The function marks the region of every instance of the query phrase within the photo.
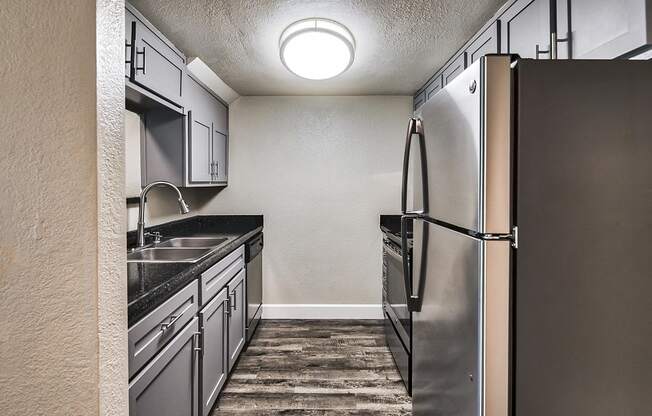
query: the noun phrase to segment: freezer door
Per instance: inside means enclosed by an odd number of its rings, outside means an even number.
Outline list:
[[[510,247],[507,241],[486,242],[428,222],[416,221],[414,229],[414,286],[422,299],[420,311],[413,313],[413,416],[508,416],[509,323],[509,269]]]
[[[412,160],[420,157],[425,158],[427,167],[425,196],[420,183],[422,172],[420,163],[412,163],[413,171],[414,207],[426,206],[425,214],[430,218],[482,233],[510,233],[510,163],[511,83],[510,56],[487,56],[477,61],[425,104],[422,108],[421,121],[425,154],[420,154],[418,146],[413,152]]]

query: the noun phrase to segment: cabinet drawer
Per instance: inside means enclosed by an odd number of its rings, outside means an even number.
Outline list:
[[[128,330],[129,372],[130,379],[139,370],[185,326],[194,316],[198,310],[198,281],[194,281],[134,325]]]
[[[206,304],[212,298],[228,283],[230,279],[238,274],[245,267],[244,256],[244,246],[241,246],[203,273],[200,278],[200,299],[202,305]]]

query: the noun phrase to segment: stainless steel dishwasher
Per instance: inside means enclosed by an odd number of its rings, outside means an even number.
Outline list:
[[[262,312],[262,261],[263,239],[263,234],[259,233],[247,242],[245,246],[246,276],[247,319],[246,331],[247,345],[252,337],[261,318]]]

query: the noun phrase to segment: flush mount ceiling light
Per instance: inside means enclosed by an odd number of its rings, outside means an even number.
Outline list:
[[[297,76],[312,80],[325,80],[336,76],[347,70],[353,64],[355,49],[355,41],[350,31],[344,26],[336,21],[320,18],[311,18],[294,22],[284,30],[280,39],[280,58],[286,68]]]

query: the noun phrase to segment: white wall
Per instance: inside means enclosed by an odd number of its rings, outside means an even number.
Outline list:
[[[124,146],[122,140],[124,97],[124,3],[116,0],[101,0],[96,2],[60,1],[49,5],[33,0],[7,0],[0,6],[0,52],[3,58],[0,74],[0,106],[4,110],[0,122],[0,168],[3,178],[0,188],[0,344],[0,415],[127,415],[127,383],[126,250],[124,232]]]
[[[405,129],[411,113],[411,97],[397,96],[360,96],[356,97],[241,97],[230,106],[229,186],[203,206],[202,212],[206,214],[265,214],[264,299],[265,304],[379,304],[381,300],[381,236],[378,222],[380,213],[398,213],[400,206],[400,180]]]

